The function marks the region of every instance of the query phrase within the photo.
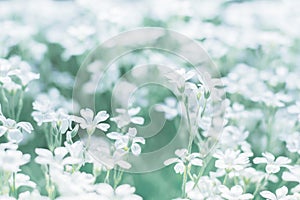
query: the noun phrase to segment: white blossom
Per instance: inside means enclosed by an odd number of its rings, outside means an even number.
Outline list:
[[[98,192],[101,196],[100,200],[101,199],[106,200],[143,200],[141,199],[143,198],[136,194],[134,194],[135,190],[135,188],[127,184],[124,184],[119,186],[115,189],[114,189],[109,185],[104,183],[100,183],[95,186],[96,188],[97,194]]]
[[[120,133],[116,132],[112,132],[107,134],[107,137],[113,140],[115,140],[115,145],[116,149],[122,149],[126,151],[132,150],[130,151],[136,156],[138,156],[141,152],[141,148],[139,143],[144,144],[145,144],[145,139],[142,137],[136,137],[137,133],[137,132],[136,128],[129,128],[128,132],[124,135]]]
[[[297,200],[290,195],[288,195],[288,188],[285,186],[284,186],[282,187],[278,189],[277,189],[275,194],[269,191],[264,191],[260,192],[260,195],[268,200]]]
[[[219,187],[219,189],[221,192],[221,196],[226,199],[231,200],[248,200],[253,199],[253,195],[249,193],[245,193],[244,194],[243,189],[240,185],[236,185],[234,186],[230,189],[223,185]]]
[[[275,156],[272,154],[268,152],[262,153],[263,157],[258,157],[254,158],[253,162],[256,164],[267,164],[266,167],[266,172],[270,174],[279,172],[281,167],[286,167],[291,161],[289,158],[281,156],[275,159]]]
[[[91,109],[87,108],[86,109],[82,109],[81,108],[80,113],[82,117],[72,116],[72,120],[80,124],[80,126],[82,129],[86,129],[88,134],[91,135],[94,133],[96,128],[101,130],[105,132],[110,128],[110,125],[106,123],[102,123],[109,118],[109,113],[108,115],[106,111],[101,111],[96,114],[96,116],[94,116],[94,112]]]
[[[201,158],[199,153],[188,153],[188,150],[186,149],[177,149],[175,152],[176,158],[171,158],[165,161],[164,160],[164,165],[168,166],[169,165],[176,163],[174,167],[175,172],[178,173],[183,174],[186,169],[186,167],[191,167],[192,165],[197,166],[202,166],[203,164],[203,162]]]
[[[141,108],[139,107],[135,107],[137,108],[131,108],[127,110],[125,109],[116,109],[116,111],[118,114],[118,115],[110,119],[110,120],[115,122],[117,124],[118,128],[123,128],[123,127],[128,125],[131,123],[139,125],[143,125],[144,123],[144,118],[139,116],[135,116],[140,112]]]

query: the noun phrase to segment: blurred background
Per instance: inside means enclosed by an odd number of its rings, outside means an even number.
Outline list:
[[[230,98],[242,103],[249,109],[261,108],[254,103],[272,101],[268,99],[258,99],[268,90],[275,92],[281,90],[295,99],[299,99],[300,49],[300,1],[292,0],[185,0],[153,0],[149,1],[127,0],[81,0],[69,1],[31,0],[25,1],[19,0],[1,0],[0,5],[0,58],[8,58],[16,56],[28,63],[34,71],[40,73],[40,79],[31,84],[27,94],[24,108],[20,119],[35,123],[31,116],[32,108],[31,104],[41,93],[48,93],[50,98],[63,102],[71,100],[74,81],[77,72],[83,60],[92,49],[106,40],[121,32],[141,27],[163,27],[177,31],[199,42],[206,50],[216,64],[228,87]],[[180,195],[180,176],[173,173],[170,166],[157,171],[144,174],[126,174],[122,182],[131,184],[135,186],[138,194],[149,200],[164,199],[170,199]],[[114,83],[123,72],[134,65],[164,60],[160,55],[146,53],[143,57],[130,57],[117,63],[118,66],[103,83],[98,93],[105,97],[110,95],[110,90]],[[46,147],[45,138],[36,126],[35,133],[27,137],[20,147],[22,151],[30,154],[35,158],[34,147]],[[33,162],[23,167],[24,173],[29,174],[38,185],[45,185],[42,174],[39,166]],[[146,92],[140,92],[139,104],[147,106],[145,99],[158,102],[162,102],[167,92],[157,93],[154,98],[150,90],[156,91],[155,87]],[[258,127],[256,121],[264,117],[258,113],[252,112],[244,118],[240,118],[241,122],[250,130],[254,130]],[[250,139],[254,153],[263,152],[263,142],[253,142],[256,138],[260,138],[260,129],[251,133]],[[167,123],[163,131],[173,133],[176,129],[175,123]],[[278,125],[278,129],[282,130],[286,128],[288,119],[283,119]],[[162,145],[154,141],[148,148],[156,148]],[[104,102],[98,107],[109,109],[109,104]],[[264,83],[268,89],[261,86],[260,82]],[[274,153],[283,151],[279,149]],[[164,142],[164,138],[158,140]]]

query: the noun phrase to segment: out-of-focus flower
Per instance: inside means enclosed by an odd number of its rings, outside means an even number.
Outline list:
[[[20,166],[21,166],[29,162],[30,160],[30,155],[28,154],[24,154],[20,151],[16,150],[17,147],[18,146],[10,143],[3,143],[5,144],[0,144],[0,160],[1,166],[0,164],[0,169],[6,172],[16,172],[20,171]]]
[[[171,97],[167,97],[164,101],[164,103],[155,105],[155,109],[160,112],[164,112],[165,114],[165,118],[169,120],[171,120],[173,119],[180,114],[180,110],[179,103],[178,105],[176,99]]]
[[[56,169],[63,170],[64,166],[70,164],[76,164],[78,163],[78,159],[70,157],[66,157],[66,156],[68,153],[68,152],[67,148],[63,147],[58,147],[54,150],[53,154],[50,150],[41,148],[36,148],[35,151],[38,156],[35,158],[35,162],[40,164],[43,165],[48,165]]]
[[[115,145],[116,149],[124,149],[122,150],[127,151],[131,150],[132,153],[136,156],[138,156],[141,152],[141,148],[139,143],[144,144],[145,144],[145,139],[142,137],[136,137],[137,133],[137,132],[136,128],[129,128],[128,132],[124,135],[120,133],[116,132],[112,132],[107,134],[107,137],[113,140],[117,140],[115,141]]]
[[[104,183],[100,183],[95,186],[96,188],[97,193],[101,195],[101,198],[99,199],[108,200],[131,200],[143,200],[141,199],[143,198],[136,194],[134,194],[135,190],[135,188],[127,184],[124,184],[119,186],[115,189],[114,189],[108,184]]]
[[[202,176],[199,180],[197,185],[195,187],[195,183],[192,181],[187,182],[186,187],[187,197],[188,195],[189,199],[196,200],[222,200],[221,195],[220,197],[220,192],[218,188],[221,184],[221,183],[217,178],[213,178],[208,176]]]
[[[165,75],[169,80],[172,83],[176,84],[177,89],[181,92],[185,91],[184,90],[186,81],[187,81],[194,77],[195,76],[195,72],[191,70],[187,72],[186,71],[184,68],[183,68],[173,71],[170,72]]]
[[[268,200],[296,200],[293,196],[289,195],[288,194],[288,188],[285,186],[282,187],[276,190],[276,194],[273,193],[269,191],[264,191],[260,192],[260,195]]]
[[[293,153],[298,152],[296,153],[300,154],[300,132],[296,132],[290,135],[288,135],[288,137],[283,138],[286,143],[286,146],[289,151]]]
[[[296,182],[300,183],[300,165],[297,165],[293,166],[291,167],[290,165],[289,168],[288,166],[289,172],[283,172],[282,179],[286,181]]]
[[[291,161],[289,158],[281,156],[275,159],[275,157],[273,154],[266,152],[262,154],[264,156],[262,157],[258,157],[254,158],[253,162],[256,164],[263,164],[263,163],[267,164],[266,167],[266,172],[270,174],[279,172],[281,167],[286,167]]]
[[[19,198],[17,199],[22,200],[34,200],[32,199],[41,200],[50,200],[49,198],[45,196],[41,196],[38,190],[34,189],[36,190],[34,190],[31,192],[28,191],[20,193],[19,196]]]
[[[119,128],[123,128],[123,127],[128,125],[131,123],[139,125],[143,125],[144,123],[144,118],[139,116],[135,116],[140,112],[141,108],[139,107],[135,107],[137,108],[131,108],[127,110],[125,109],[116,109],[116,111],[118,114],[119,115],[110,119],[110,120],[115,122]]]
[[[86,109],[82,109],[81,108],[80,113],[82,117],[72,116],[72,120],[81,125],[79,126],[83,129],[87,129],[87,133],[90,135],[92,135],[95,131],[96,128],[106,132],[110,127],[110,125],[106,123],[101,123],[109,118],[109,113],[108,115],[106,111],[102,111],[98,112],[96,116],[94,118],[94,113],[91,109],[87,108]]]
[[[175,151],[175,155],[179,156],[175,158],[171,158],[165,161],[164,160],[164,165],[168,166],[174,163],[176,163],[176,165],[174,167],[175,172],[178,173],[183,174],[186,169],[186,167],[190,168],[192,165],[197,166],[202,166],[203,164],[202,158],[201,160],[200,158],[200,154],[198,153],[191,153],[189,154],[187,149],[178,149]]]
[[[239,185],[234,186],[230,189],[223,185],[219,187],[219,189],[221,192],[221,196],[226,199],[231,200],[248,200],[253,199],[253,195],[249,193],[244,193],[243,188]]]
[[[26,187],[36,188],[36,184],[34,182],[30,181],[30,177],[27,175],[21,173],[17,173],[16,175],[15,173],[15,179],[14,181],[12,176],[9,181],[12,186],[15,180],[15,187],[18,188],[22,186],[28,186]]]

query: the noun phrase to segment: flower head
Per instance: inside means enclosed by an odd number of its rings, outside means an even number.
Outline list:
[[[279,172],[281,167],[286,167],[291,161],[289,158],[281,156],[275,159],[275,156],[272,154],[267,152],[262,154],[264,156],[262,157],[258,157],[254,158],[253,162],[256,164],[261,164],[266,163],[266,172],[270,174]]]
[[[264,191],[260,192],[260,195],[268,200],[291,200],[296,199],[292,197],[294,196],[288,195],[287,196],[288,192],[288,188],[285,186],[282,187],[278,189],[277,189],[275,194],[269,191]]]
[[[201,166],[203,165],[203,161],[200,158],[200,154],[198,153],[188,153],[188,150],[186,149],[177,149],[175,152],[175,154],[179,157],[167,159],[164,163],[164,165],[168,166],[174,163],[176,163],[176,165],[174,167],[175,172],[178,173],[183,174],[186,168],[187,167],[191,167],[192,165],[197,166]]]
[[[134,194],[135,190],[135,188],[127,184],[124,184],[119,186],[115,189],[114,189],[108,184],[104,183],[100,183],[96,185],[96,189],[97,193],[101,195],[101,198],[99,199],[108,200],[114,200],[112,199],[119,200],[142,200],[142,199],[143,198],[138,195]]]
[[[141,153],[141,148],[139,143],[144,144],[145,144],[145,139],[142,137],[136,137],[137,133],[137,132],[136,128],[129,128],[128,132],[124,135],[120,133],[116,132],[112,132],[107,134],[107,137],[113,140],[115,140],[115,145],[116,149],[122,149],[126,151],[132,150],[131,151],[132,153],[137,156]]]
[[[82,129],[86,129],[88,134],[91,135],[94,133],[96,128],[106,132],[110,127],[110,125],[106,123],[101,123],[104,121],[108,119],[109,117],[109,113],[108,115],[106,111],[101,111],[97,113],[95,117],[94,118],[94,113],[91,109],[87,108],[86,109],[82,109],[81,108],[80,113],[82,117],[74,116],[72,116],[72,120],[80,124],[80,126]]]
[[[139,107],[135,107],[137,108],[131,108],[127,110],[125,109],[116,109],[116,111],[119,115],[115,117],[111,118],[111,121],[113,121],[117,124],[118,128],[123,128],[123,127],[128,125],[131,123],[139,125],[143,125],[144,123],[144,118],[139,116],[135,116],[140,112],[141,108]]]
[[[253,195],[248,193],[245,193],[244,195],[243,188],[239,185],[235,185],[237,186],[234,186],[230,189],[225,186],[220,186],[219,189],[221,192],[221,196],[226,199],[231,200],[248,200],[253,199]]]

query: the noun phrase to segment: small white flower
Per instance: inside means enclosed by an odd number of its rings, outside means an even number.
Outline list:
[[[292,134],[285,138],[284,139],[286,143],[286,146],[289,151],[293,153],[298,152],[296,153],[300,154],[300,132],[296,132]]]
[[[98,112],[96,116],[94,118],[94,113],[91,109],[87,108],[86,109],[82,109],[81,108],[80,113],[82,117],[72,116],[72,120],[80,124],[80,127],[83,129],[87,129],[87,133],[91,136],[94,132],[96,128],[106,132],[110,127],[110,125],[106,123],[101,123],[109,118],[109,113],[108,115],[106,111],[102,111]]]
[[[183,68],[173,71],[170,72],[165,75],[169,80],[171,83],[175,83],[177,88],[180,92],[183,92],[184,90],[186,81],[194,77],[195,73],[193,70],[191,70],[187,72],[186,71],[184,68]]]
[[[221,184],[219,180],[216,178],[214,178],[206,176],[202,176],[199,180],[197,185],[195,187],[195,183],[192,181],[187,182],[186,187],[187,196],[192,200],[222,200],[218,188]]]
[[[41,196],[38,190],[34,190],[31,192],[28,191],[20,193],[19,196],[18,200],[34,200],[32,199],[41,200],[50,200],[49,198],[45,196]]]
[[[53,154],[50,150],[41,148],[36,148],[35,151],[38,156],[35,158],[35,162],[40,164],[43,165],[48,165],[54,168],[61,170],[63,170],[64,166],[70,164],[76,164],[78,163],[78,159],[75,159],[71,157],[67,157],[65,156],[69,153],[68,152],[67,148],[63,147],[57,147],[54,151],[54,153]]]
[[[300,183],[300,165],[294,165],[296,166],[288,167],[290,166],[286,167],[289,169],[289,172],[283,172],[282,179],[286,181],[296,182]]]
[[[119,186],[115,189],[114,189],[108,184],[104,183],[100,183],[95,186],[96,188],[97,194],[98,192],[101,196],[100,200],[101,199],[106,200],[143,200],[141,199],[143,198],[138,195],[134,194],[135,190],[135,188],[127,184],[124,184]]]
[[[13,181],[16,181],[15,182],[15,187],[18,188],[22,186],[27,186],[32,188],[36,188],[36,184],[34,182],[30,181],[30,177],[27,175],[21,173],[17,173],[16,175],[15,173],[15,180],[13,180],[13,177],[11,176],[9,181],[11,185],[13,185]]]
[[[64,143],[64,144],[70,155],[70,156],[74,161],[74,163],[79,164],[80,164],[80,165],[84,163],[85,155],[84,157],[85,149],[83,143],[80,141],[76,141],[75,143],[71,144],[70,144],[67,142]]]
[[[288,188],[285,186],[282,187],[276,190],[276,194],[273,193],[269,191],[264,191],[260,192],[260,195],[268,200],[297,200],[290,195],[286,195],[288,194]]]
[[[192,165],[197,166],[201,166],[203,165],[203,161],[200,158],[200,154],[198,153],[193,153],[189,154],[187,149],[177,149],[175,152],[175,154],[179,157],[167,159],[164,163],[164,165],[168,166],[174,163],[176,163],[176,165],[174,167],[175,172],[178,173],[183,174],[185,170],[186,167],[191,167]]]
[[[266,166],[266,172],[270,174],[279,172],[281,167],[286,167],[291,161],[289,158],[281,156],[275,159],[275,157],[273,154],[266,152],[262,154],[264,156],[262,157],[258,157],[254,158],[253,162],[256,164],[260,164],[264,163],[268,164]]]
[[[4,144],[0,144],[0,160],[1,166],[0,164],[0,169],[6,172],[16,172],[20,171],[20,166],[21,166],[29,162],[30,160],[30,155],[28,154],[24,154],[20,151],[16,150],[16,147],[18,146],[13,145],[9,145],[12,143],[6,143]]]
[[[126,151],[132,150],[130,151],[136,156],[138,156],[141,152],[141,148],[139,144],[139,143],[144,144],[145,144],[145,139],[142,137],[136,137],[137,133],[137,132],[136,128],[129,128],[128,132],[124,135],[120,133],[116,132],[112,132],[107,134],[107,137],[113,140],[117,140],[115,141],[115,145],[116,149],[122,149]]]
[[[118,128],[123,128],[123,127],[128,125],[131,123],[139,125],[143,125],[144,123],[144,118],[139,116],[135,116],[140,112],[141,108],[139,107],[135,107],[137,108],[131,108],[127,110],[125,109],[116,109],[116,111],[119,115],[115,117],[111,118],[111,121],[113,121],[117,124]]]
[[[2,125],[0,125],[0,137],[5,134],[7,134],[7,136],[8,140],[14,142],[18,143],[22,141],[23,137],[23,133],[31,133],[33,129],[32,125],[28,122],[23,122],[15,123],[17,122],[11,119],[7,118],[6,118],[2,115],[1,114],[3,113],[0,113],[0,120],[2,123]]]
[[[253,199],[253,195],[248,193],[244,194],[243,189],[240,185],[238,185],[234,186],[230,189],[223,185],[219,187],[219,189],[221,192],[221,196],[226,199],[231,200],[248,200]]]
[[[224,169],[228,171],[232,171],[232,170],[236,171],[240,171],[247,167],[249,164],[249,154],[245,153],[242,153],[238,150],[227,149],[224,153],[222,151],[218,150],[216,152],[213,156],[218,159],[215,163],[215,166],[220,169]]]

